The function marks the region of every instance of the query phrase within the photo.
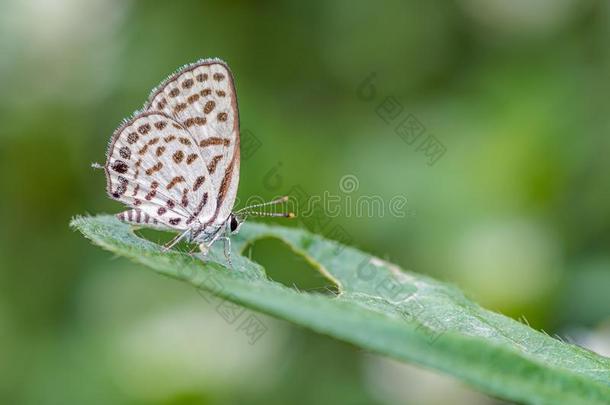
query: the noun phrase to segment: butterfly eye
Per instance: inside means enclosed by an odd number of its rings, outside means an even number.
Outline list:
[[[231,217],[230,227],[230,231],[233,232],[237,229],[238,225],[238,222],[234,216]]]

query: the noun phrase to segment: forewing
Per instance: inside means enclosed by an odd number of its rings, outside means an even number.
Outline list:
[[[214,59],[201,61],[183,68],[163,82],[151,95],[145,108],[150,111],[161,111],[171,116],[185,127],[196,141],[211,181],[211,198],[215,200],[215,210],[210,217],[201,218],[205,224],[224,222],[232,210],[236,196],[239,179],[240,158],[239,153],[239,120],[236,94],[232,75],[227,65],[222,61]]]
[[[107,191],[111,198],[116,199],[150,217],[151,221],[157,221],[156,225],[181,230],[189,228],[194,221],[201,217],[211,217],[216,210],[216,201],[212,197],[212,185],[199,149],[191,135],[182,125],[166,114],[158,112],[143,112],[126,122],[116,130],[112,137],[108,152],[105,168],[107,179]]]

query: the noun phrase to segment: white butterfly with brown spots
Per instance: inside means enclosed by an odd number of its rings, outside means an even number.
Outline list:
[[[286,196],[267,203],[255,205],[233,212],[239,180],[240,156],[240,137],[237,98],[232,75],[226,63],[218,59],[205,59],[181,68],[153,90],[142,110],[136,112],[131,119],[125,121],[112,135],[104,168],[107,179],[107,191],[110,197],[131,207],[116,216],[126,223],[164,230],[179,231],[178,235],[165,246],[169,249],[183,239],[198,244],[204,255],[217,239],[225,240],[225,253],[230,264],[230,234],[236,233],[248,215],[294,217],[292,213],[271,213],[251,211],[266,205],[277,204],[286,201]]]

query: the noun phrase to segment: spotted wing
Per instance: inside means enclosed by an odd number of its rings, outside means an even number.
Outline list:
[[[107,179],[107,191],[111,198],[122,202],[137,211],[127,211],[117,216],[126,222],[148,224],[153,227],[186,230],[199,216],[208,217],[216,210],[216,202],[212,197],[212,185],[199,149],[191,135],[181,124],[168,115],[157,112],[143,112],[126,122],[116,130],[112,137],[108,152],[105,168]]]
[[[173,230],[177,228],[170,228],[166,225],[160,223],[156,216],[151,216],[146,212],[138,208],[133,209],[129,209],[118,214],[116,214],[116,217],[123,222],[134,225],[139,225],[154,229],[163,230]]]
[[[180,123],[189,131],[199,147],[199,153],[205,162],[206,170],[210,177],[211,191],[210,195],[214,202],[215,209],[209,217],[204,216],[200,219],[207,225],[224,223],[232,210],[235,201],[239,179],[240,153],[239,120],[236,94],[232,75],[227,65],[218,59],[207,59],[184,67],[164,81],[151,95],[145,109],[161,111],[171,116]]]

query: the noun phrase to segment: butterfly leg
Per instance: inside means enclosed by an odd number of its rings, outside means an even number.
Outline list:
[[[200,245],[199,243],[199,248],[201,252],[201,253],[204,257],[207,256],[207,255],[209,251],[209,247],[205,243],[201,243]]]
[[[191,256],[194,256],[195,252],[199,246],[198,245],[194,245],[194,247],[193,245],[189,251],[189,255]]]
[[[201,252],[204,257],[209,253],[210,248],[213,244],[219,237],[220,236],[220,232],[216,232],[212,238],[212,239],[207,242],[203,242],[199,244],[199,248]]]
[[[223,236],[225,237],[222,237],[224,244],[224,251],[225,257],[227,260],[231,268],[233,268],[233,266],[231,258],[231,241],[229,237],[227,236]]]
[[[167,252],[171,249],[177,244],[188,234],[189,230],[187,230],[179,234],[166,244],[165,244],[163,248],[163,252]]]

